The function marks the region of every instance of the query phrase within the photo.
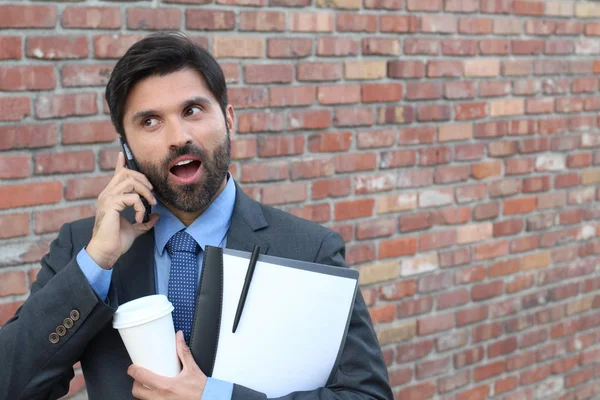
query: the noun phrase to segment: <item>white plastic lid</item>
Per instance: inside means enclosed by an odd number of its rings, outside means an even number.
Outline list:
[[[113,328],[117,329],[121,329],[139,325],[158,319],[172,312],[174,308],[172,304],[165,295],[150,295],[130,301],[118,307],[113,317]]]

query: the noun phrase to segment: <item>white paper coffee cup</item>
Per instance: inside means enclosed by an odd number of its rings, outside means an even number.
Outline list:
[[[181,365],[176,352],[176,341],[174,327],[171,313],[174,308],[165,295],[152,295],[133,300],[119,306],[113,318],[113,328],[118,330],[133,363],[162,376],[171,377],[177,376],[181,370]]]

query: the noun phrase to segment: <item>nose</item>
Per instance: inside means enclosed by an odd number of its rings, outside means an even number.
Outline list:
[[[191,137],[188,131],[188,128],[184,122],[178,119],[174,119],[169,121],[169,125],[167,137],[169,148],[178,148],[182,147],[187,144],[191,143]]]

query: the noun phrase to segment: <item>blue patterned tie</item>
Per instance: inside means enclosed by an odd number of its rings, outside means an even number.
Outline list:
[[[166,248],[171,258],[171,264],[168,288],[168,297],[174,307],[173,316],[175,331],[182,330],[186,341],[189,345],[189,340],[191,332],[195,306],[198,270],[198,254],[200,247],[190,234],[184,231],[179,231],[168,241]]]

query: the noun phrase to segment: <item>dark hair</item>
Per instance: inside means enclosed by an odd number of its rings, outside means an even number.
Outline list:
[[[204,78],[208,87],[218,102],[225,116],[228,101],[227,96],[226,81],[222,70],[218,63],[208,51],[181,33],[177,32],[158,32],[148,36],[131,46],[124,56],[118,61],[113,70],[106,88],[106,99],[110,112],[112,122],[118,134],[125,136],[123,120],[124,116],[125,103],[129,92],[136,83],[149,76],[155,75],[162,76],[188,68],[198,71]]]

